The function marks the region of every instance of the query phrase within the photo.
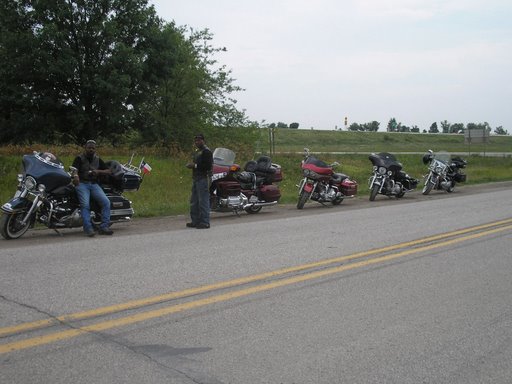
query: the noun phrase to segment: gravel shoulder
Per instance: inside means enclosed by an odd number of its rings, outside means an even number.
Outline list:
[[[389,198],[379,194],[374,202],[370,202],[367,195],[360,195],[353,198],[347,198],[338,206],[324,205],[314,202],[308,202],[303,210],[298,210],[295,204],[279,204],[273,207],[264,208],[257,214],[250,215],[244,212],[238,215],[231,213],[212,213],[211,220],[211,227],[242,222],[256,222],[291,217],[297,217],[336,211],[342,212],[347,210],[368,208],[372,206],[379,206],[393,204],[405,204],[436,199],[443,199],[463,195],[477,194],[497,190],[508,189],[512,187],[512,181],[501,182],[472,185],[458,185],[453,193],[447,193],[443,191],[433,191],[427,196],[422,195],[420,188],[406,194],[402,199]],[[114,231],[114,236],[118,237],[151,233],[182,230],[189,219],[188,215],[176,215],[151,218],[136,218],[129,222],[116,224],[112,227]],[[82,230],[78,228],[59,230],[59,234],[53,230],[39,228],[34,230],[30,230],[22,238],[8,241],[0,238],[0,255],[2,250],[31,245],[41,246],[47,243],[59,241],[65,242],[83,240],[84,236]]]

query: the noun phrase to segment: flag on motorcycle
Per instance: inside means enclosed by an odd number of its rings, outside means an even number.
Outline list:
[[[144,161],[142,161],[140,167],[141,170],[144,174],[149,173],[151,172],[152,168],[149,164]]]

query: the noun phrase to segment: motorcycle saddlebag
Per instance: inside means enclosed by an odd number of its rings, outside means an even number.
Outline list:
[[[269,184],[271,185],[262,185],[259,190],[261,198],[266,202],[272,202],[277,201],[279,200],[281,196],[279,188],[275,185]]]
[[[461,182],[466,182],[466,174],[456,173],[453,178],[454,180],[455,181],[460,183]]]
[[[279,182],[283,180],[283,175],[281,166],[277,164],[273,163],[272,164],[271,168],[275,169],[275,171],[272,176],[272,182]]]
[[[403,184],[404,188],[408,189],[406,190],[411,190],[416,189],[419,182],[419,180],[413,178],[407,177],[401,181]]]
[[[130,171],[127,171],[123,174],[122,179],[122,190],[125,191],[136,191],[139,189],[142,179],[142,177],[138,174],[134,172]]]
[[[241,191],[241,187],[239,182],[235,181],[220,181],[215,183],[217,183],[217,195],[223,198],[227,198],[229,196],[236,196],[240,195]]]
[[[346,179],[342,181],[341,186],[341,191],[344,196],[355,196],[357,193],[357,188],[358,186],[356,181]]]
[[[110,201],[111,215],[111,221],[115,221],[127,217],[131,217],[134,213],[133,209],[129,200],[124,197],[120,195],[106,195]]]

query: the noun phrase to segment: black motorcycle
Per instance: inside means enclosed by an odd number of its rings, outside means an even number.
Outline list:
[[[369,160],[373,163],[373,175],[369,178],[370,201],[374,201],[378,193],[388,196],[395,196],[397,199],[403,197],[407,191],[411,191],[417,187],[419,180],[411,177],[402,170],[403,166],[396,158],[395,156],[389,153],[382,152],[377,154],[373,153],[369,156]]]
[[[77,170],[70,166],[70,173],[66,172],[62,162],[55,156],[48,152],[35,152],[31,155],[24,155],[22,161],[23,173],[18,175],[18,183],[17,190],[13,198],[1,207],[2,215],[0,219],[0,234],[6,239],[16,239],[25,234],[36,222],[56,230],[64,228],[82,227],[82,218],[78,199],[74,186],[71,182],[71,178]],[[99,180],[100,184],[110,201],[111,209],[110,223],[130,220],[134,213],[131,202],[121,194],[125,191],[137,191],[142,181],[140,168],[131,165],[131,161],[127,164],[122,165],[116,161],[105,162],[110,167],[112,174]],[[91,206],[91,219],[94,227],[98,227],[101,223],[101,207],[93,200]]]
[[[432,189],[439,190],[444,190],[450,193],[453,191],[457,182],[466,182],[466,175],[460,171],[467,166],[467,161],[459,157],[452,157],[448,152],[442,151],[435,153],[431,150],[429,150],[422,158],[424,164],[429,166],[429,172],[425,177],[424,187],[422,191],[423,195],[429,194]]]

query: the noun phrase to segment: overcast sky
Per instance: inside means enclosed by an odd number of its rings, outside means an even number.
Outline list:
[[[512,1],[507,0],[188,0],[149,0],[163,19],[200,30],[207,28],[214,35],[212,44],[216,47],[226,47],[227,51],[216,56],[217,60],[232,70],[232,76],[245,91],[235,95],[239,109],[244,109],[251,120],[270,122],[299,123],[301,128],[327,129],[344,128],[344,116],[348,117],[348,124],[379,121],[381,131],[385,129],[390,118],[394,117],[404,125],[428,129],[432,123],[447,120],[451,123],[489,123],[493,129],[499,125],[512,134]]]

